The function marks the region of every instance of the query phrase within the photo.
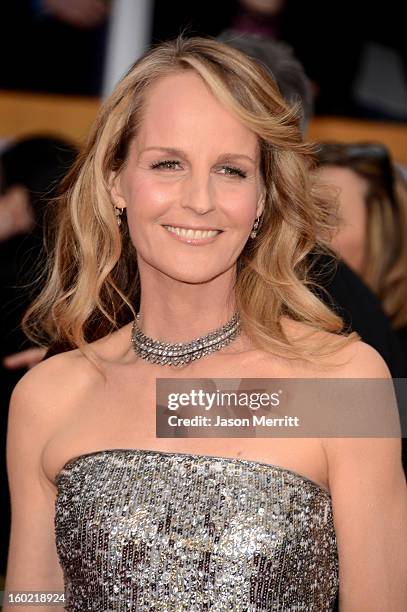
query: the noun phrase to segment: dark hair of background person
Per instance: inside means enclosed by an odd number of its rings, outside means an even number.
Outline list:
[[[301,124],[302,132],[305,134],[309,121],[313,115],[314,107],[311,85],[302,65],[295,56],[292,48],[287,44],[256,34],[243,33],[233,30],[225,30],[218,35],[217,39],[245,53],[264,65],[277,83],[282,95],[289,104],[301,103],[302,112],[302,120]]]

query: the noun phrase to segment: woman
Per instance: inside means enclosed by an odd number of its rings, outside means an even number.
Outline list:
[[[321,178],[339,189],[339,208],[341,223],[332,244],[337,251],[379,298],[388,317],[403,344],[407,359],[407,187],[401,175],[393,165],[386,147],[376,143],[322,143],[319,149],[318,158]]]
[[[330,207],[311,184],[309,148],[302,143],[296,111],[285,104],[268,74],[243,54],[212,40],[180,38],[154,48],[133,66],[102,109],[85,151],[68,178],[56,222],[58,231],[46,289],[25,317],[26,329],[46,346],[55,340],[77,348],[51,357],[29,371],[15,389],[11,404],[8,450],[13,512],[7,590],[65,590],[68,610],[234,609],[243,610],[331,609],[339,587],[343,610],[403,609],[405,560],[400,543],[405,532],[406,490],[401,465],[399,439],[326,439],[156,438],[154,411],[156,378],[241,378],[388,377],[388,369],[376,352],[353,336],[341,335],[341,320],[317,299],[307,286],[309,254],[328,240]]]

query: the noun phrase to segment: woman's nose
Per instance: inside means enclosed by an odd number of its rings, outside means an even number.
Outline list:
[[[182,202],[182,207],[192,209],[198,214],[202,215],[215,209],[214,195],[211,188],[209,176],[202,176],[191,179],[189,187],[185,192]]]

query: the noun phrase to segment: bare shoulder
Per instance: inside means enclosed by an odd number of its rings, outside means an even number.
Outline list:
[[[104,366],[107,362],[117,359],[124,344],[122,340],[123,335],[128,336],[128,325],[98,340],[87,345],[91,359],[78,349],[72,350],[49,357],[32,368],[22,377],[13,390],[10,405],[10,418],[15,419],[27,419],[30,413],[45,420],[49,419],[53,421],[63,418],[79,404],[81,399],[89,393],[98,385],[103,384]]]
[[[11,396],[8,419],[7,442],[7,463],[10,483],[12,489],[18,488],[18,484],[30,473],[33,477],[33,482],[45,483],[42,461],[43,452],[55,432],[62,428],[72,405],[72,397],[76,394],[77,385],[84,385],[85,378],[80,364],[82,361],[75,350],[70,352],[54,356],[38,364],[24,375],[16,385]]]
[[[26,418],[29,411],[40,412],[43,418],[55,418],[59,415],[62,417],[74,407],[88,393],[98,385],[103,383],[104,364],[119,358],[124,351],[125,344],[122,339],[129,334],[126,326],[88,345],[93,361],[78,349],[69,351],[55,355],[39,363],[25,374],[14,388],[11,399],[10,408],[14,417]]]
[[[30,394],[33,399],[37,396],[37,392],[46,397],[50,394],[58,393],[62,395],[68,388],[74,376],[78,385],[89,376],[90,368],[86,367],[87,358],[77,349],[55,355],[39,363],[28,371],[19,381],[13,391],[13,396],[18,395]]]
[[[387,378],[391,377],[387,364],[377,350],[361,340],[353,340],[339,347],[322,359],[320,366],[311,366],[310,371],[316,376],[328,376],[338,378]],[[285,317],[282,321],[283,330],[290,340],[301,339],[308,339],[324,347],[334,346],[338,339],[338,335],[322,330],[314,330],[304,323],[298,322]]]
[[[357,340],[345,346],[336,352],[331,358],[332,362],[337,368],[337,372],[335,376],[343,378],[392,378],[389,369],[385,361],[376,349],[361,340]]]
[[[45,428],[47,423],[50,425],[64,413],[74,395],[89,382],[90,368],[86,365],[86,360],[79,351],[75,350],[53,356],[41,362],[31,369],[22,377],[14,388],[10,402],[9,418],[11,423],[15,423],[17,427],[20,421],[30,422],[37,427],[41,423]]]

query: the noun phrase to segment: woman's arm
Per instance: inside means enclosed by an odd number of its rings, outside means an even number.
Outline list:
[[[340,587],[339,598],[339,612],[407,612],[407,490],[400,458],[400,441],[396,439],[338,439],[330,443],[328,452],[330,476],[330,484],[338,546]]]
[[[344,612],[407,612],[407,488],[401,461],[401,443],[399,438],[333,438],[323,440],[328,462],[330,486],[338,548],[340,585],[339,598],[339,611]],[[389,378],[388,369],[381,357],[367,345],[358,342],[360,346],[353,360],[351,378]]]
[[[63,578],[55,547],[54,518],[55,488],[43,472],[41,460],[43,450],[49,438],[51,426],[54,421],[52,406],[47,397],[47,379],[50,374],[48,364],[44,363],[29,371],[19,382],[14,389],[10,404],[7,450],[7,458],[12,511],[11,533],[6,584],[5,591],[63,591]],[[4,612],[16,609],[7,605],[5,599]],[[31,610],[32,606],[20,606],[18,610]],[[45,606],[36,606],[37,610],[50,610]]]

